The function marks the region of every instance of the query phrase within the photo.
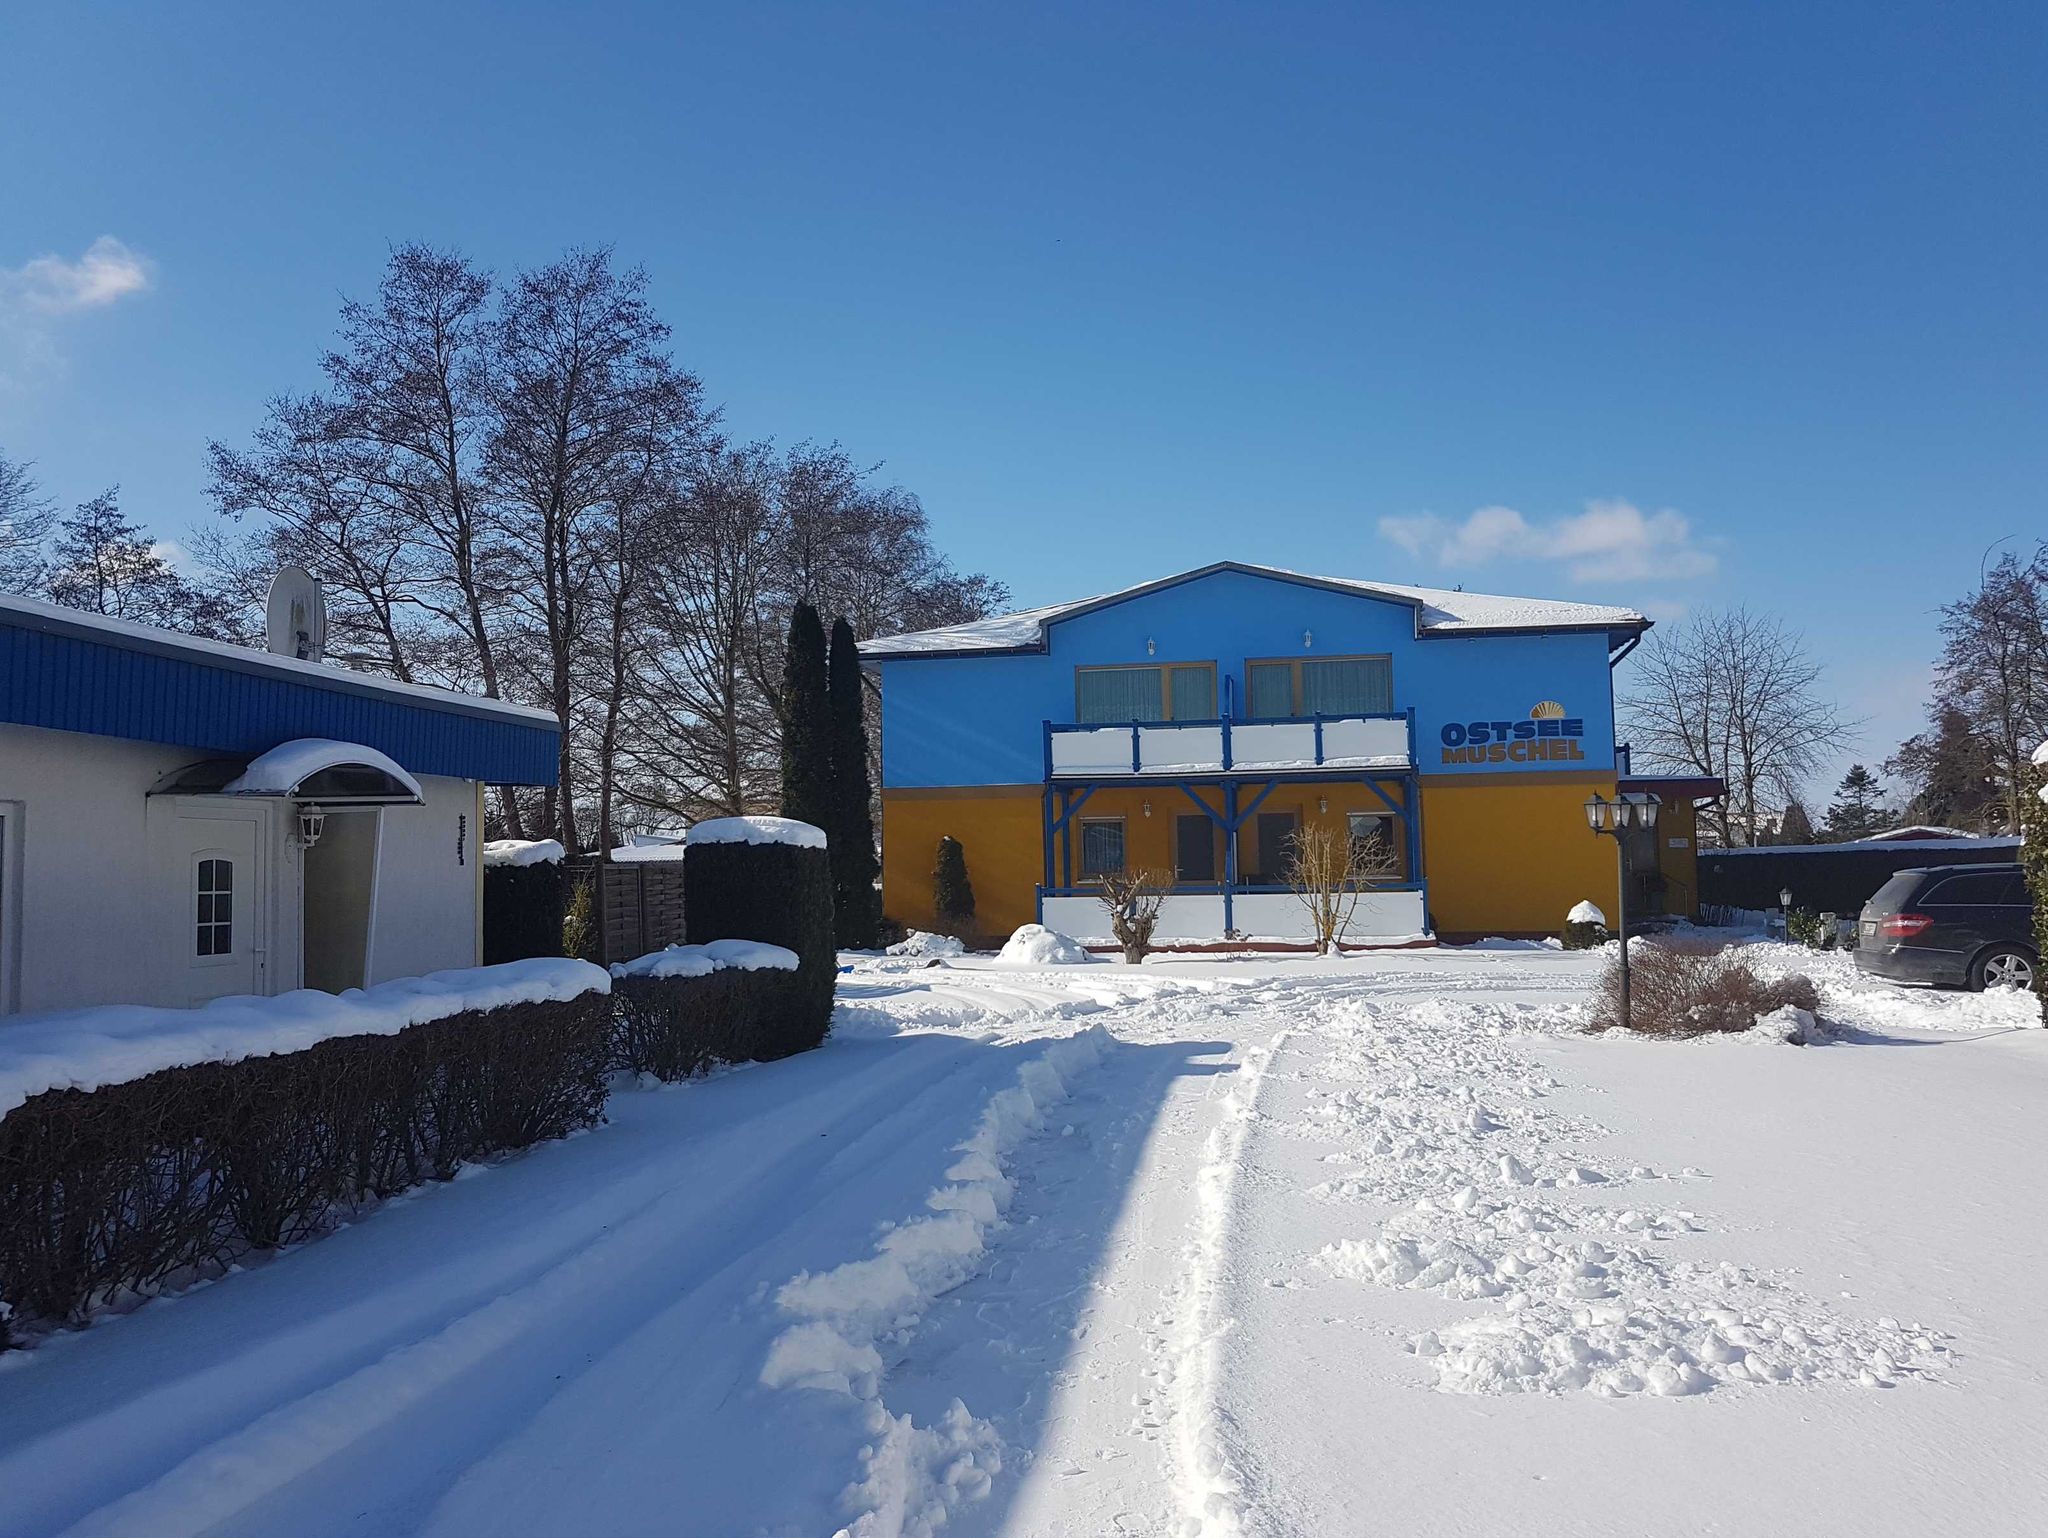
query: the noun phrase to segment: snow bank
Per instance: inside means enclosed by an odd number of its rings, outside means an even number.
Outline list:
[[[485,867],[521,867],[562,862],[565,855],[564,847],[556,840],[534,840],[505,839],[488,841],[483,845],[482,858]]]
[[[686,834],[686,845],[691,846],[716,843],[777,844],[823,849],[827,844],[826,834],[816,826],[793,819],[773,816],[739,816],[709,820],[693,825]]]
[[[1083,947],[1070,937],[1038,924],[1028,924],[1018,928],[1004,945],[997,958],[999,964],[1019,966],[1067,965],[1085,963],[1091,959]]]
[[[2037,1000],[2029,990],[1991,989],[1981,992],[1951,991],[1909,987],[1865,975],[1857,969],[1852,952],[1814,950],[1787,942],[1755,939],[1741,945],[1740,958],[1761,977],[1776,978],[1799,972],[1807,975],[1820,993],[1820,1017],[1828,1023],[1877,1033],[1900,1028],[1931,1031],[1986,1031],[2041,1028],[2043,1024]]]
[[[972,1416],[957,1398],[934,1426],[925,1429],[889,1412],[880,1395],[886,1367],[881,1348],[915,1325],[937,1299],[975,1275],[1013,1194],[1006,1166],[1019,1146],[1045,1130],[1044,1112],[1069,1098],[1069,1081],[1099,1062],[1112,1037],[1092,1027],[1051,1045],[1019,1067],[1015,1084],[991,1095],[973,1133],[953,1150],[960,1156],[924,1201],[928,1213],[893,1227],[880,1239],[872,1256],[820,1273],[801,1273],[778,1290],[777,1305],[795,1321],[774,1340],[759,1376],[769,1388],[810,1389],[864,1399],[871,1443],[862,1455],[863,1476],[848,1486],[841,1500],[858,1518],[844,1531],[853,1538],[932,1533],[945,1524],[952,1506],[985,1496],[1001,1466],[1001,1443],[992,1426]]]
[[[749,940],[722,939],[703,945],[673,945],[622,963],[613,964],[610,970],[612,978],[642,977],[663,978],[703,976],[722,969],[797,971],[800,960],[795,952],[779,946]]]
[[[912,930],[902,941],[887,947],[886,954],[893,957],[936,958],[955,957],[963,955],[966,949],[963,941],[956,937]]]
[[[611,978],[598,966],[567,958],[538,958],[483,967],[444,971],[337,994],[305,989],[273,997],[235,996],[190,1009],[137,1006],[104,1006],[17,1017],[0,1028],[0,1116],[45,1091],[70,1088],[88,1090],[132,1081],[165,1069],[297,1052],[338,1037],[396,1034],[409,1027],[467,1012],[609,992]]]
[[[1589,901],[1581,900],[1567,914],[1567,923],[1591,923],[1606,927],[1607,921],[1602,910]]]

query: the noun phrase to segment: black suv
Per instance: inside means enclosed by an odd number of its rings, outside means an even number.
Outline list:
[[[1988,986],[2030,987],[2039,961],[2034,942],[2031,906],[2019,866],[2010,864],[1961,864],[1897,871],[1861,910],[1856,960],[1861,971],[1892,980],[1983,989]]]

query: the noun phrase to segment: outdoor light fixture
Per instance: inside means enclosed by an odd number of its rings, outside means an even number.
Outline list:
[[[1141,803],[1143,816],[1149,819],[1152,815],[1152,805],[1148,799]]]
[[[1148,655],[1156,655],[1156,642],[1154,638],[1148,637],[1147,644],[1147,651]]]
[[[297,813],[297,840],[303,848],[310,849],[318,843],[324,828],[325,812],[317,804],[302,804]]]
[[[1303,635],[1303,643],[1304,649],[1311,649],[1313,644],[1312,631],[1305,629]]]
[[[1619,878],[1616,934],[1620,942],[1621,1024],[1625,1030],[1631,1024],[1630,970],[1627,928],[1627,886],[1630,869],[1628,832],[1639,827],[1646,830],[1654,828],[1660,806],[1658,799],[1650,794],[1619,794],[1610,801],[1596,792],[1583,805],[1590,830],[1615,838]]]
[[[1779,894],[1782,907],[1789,910],[1792,902],[1793,894],[1789,888],[1783,888]]]
[[[1326,796],[1318,798],[1318,809],[1319,813],[1327,814],[1328,810],[1328,798]]]

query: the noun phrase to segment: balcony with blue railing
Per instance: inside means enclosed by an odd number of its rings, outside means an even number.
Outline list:
[[[1370,774],[1404,774],[1415,766],[1414,717],[1412,711],[1279,718],[1044,725],[1046,781],[1095,782],[1149,778],[1180,780],[1198,776],[1325,775],[1347,770]]]

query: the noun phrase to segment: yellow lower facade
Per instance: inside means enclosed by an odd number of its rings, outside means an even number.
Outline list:
[[[1614,774],[1522,772],[1420,777],[1422,870],[1436,933],[1448,938],[1558,933],[1571,906],[1587,898],[1612,916],[1619,895],[1614,843],[1589,831],[1582,808],[1589,794],[1615,795]],[[883,792],[883,901],[887,916],[912,928],[933,925],[932,876],[939,839],[950,835],[962,844],[977,903],[977,928],[995,938],[1036,917],[1036,889],[1044,878],[1042,786],[891,788]],[[1127,866],[1172,872],[1176,817],[1201,810],[1177,788],[1109,786],[1096,790],[1078,816],[1122,818]],[[1294,812],[1303,824],[1345,826],[1348,813],[1385,813],[1387,804],[1363,782],[1279,784],[1261,804],[1260,811]],[[1247,835],[1240,835],[1240,868],[1250,874],[1255,861]],[[1197,786],[1212,807],[1222,805],[1216,786]],[[1403,794],[1398,782],[1383,785],[1397,803]],[[1223,868],[1219,832],[1215,868]]]

